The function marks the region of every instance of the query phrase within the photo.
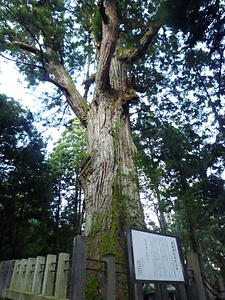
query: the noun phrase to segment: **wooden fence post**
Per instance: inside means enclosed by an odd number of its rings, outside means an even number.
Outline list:
[[[1,280],[4,269],[5,262],[3,260],[0,264],[0,280]]]
[[[103,262],[104,260],[106,263],[106,299],[109,300],[116,300],[116,285],[115,266],[115,259],[114,255],[108,255],[103,258]]]
[[[42,295],[47,296],[53,296],[54,281],[56,273],[56,260],[57,256],[56,255],[48,254],[47,257],[46,261],[44,277],[43,282],[42,291]]]
[[[144,299],[143,292],[142,284],[140,283],[136,283],[134,284],[135,296],[135,300],[142,300]]]
[[[5,261],[4,261],[0,263],[0,293],[1,291],[4,287],[5,280],[4,277],[5,277],[6,263]]]
[[[187,292],[185,286],[185,284],[179,283],[178,284],[174,284],[174,285],[176,289],[176,296],[178,300],[188,300],[191,298],[188,298]]]
[[[156,299],[159,300],[169,300],[169,295],[167,289],[167,285],[163,283],[156,283],[155,285],[154,283],[155,291]]]
[[[69,259],[69,254],[65,253],[60,253],[58,259],[57,271],[56,275],[55,292],[55,297],[58,298],[65,299],[67,295],[67,289],[68,277]]]
[[[33,283],[31,289],[31,293],[36,294],[40,294],[42,289],[42,282],[44,274],[45,264],[45,257],[39,256],[36,258],[36,262],[34,272],[34,278]]]
[[[70,300],[84,300],[85,298],[85,288],[86,266],[86,259],[87,237],[83,236],[77,236],[74,238],[73,251],[72,261],[71,278],[71,285],[70,296]]]
[[[9,261],[9,263],[7,273],[8,273],[7,276],[5,283],[5,284],[4,288],[8,289],[10,286],[13,273],[15,262],[15,260],[13,260]]]

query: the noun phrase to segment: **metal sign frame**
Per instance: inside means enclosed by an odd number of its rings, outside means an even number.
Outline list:
[[[127,252],[128,275],[128,280],[129,294],[134,296],[135,292],[135,288],[134,288],[136,283],[165,283],[170,284],[181,283],[185,284],[187,281],[187,276],[185,270],[184,260],[180,243],[178,237],[172,235],[168,235],[154,232],[147,230],[142,230],[133,228],[126,226],[125,229],[126,248]],[[176,254],[179,258],[179,261],[176,263],[179,263],[179,267],[180,269],[181,267],[183,276],[182,280],[175,280],[173,277],[173,280],[165,280],[152,278],[144,279],[140,279],[140,277],[136,276],[135,268],[136,266],[136,272],[137,270],[137,265],[135,266],[134,255],[135,257],[134,251],[135,243],[137,243],[133,241],[132,235],[132,231],[138,233],[141,238],[142,233],[144,233],[143,235],[143,239],[145,239],[147,233],[155,236],[156,237],[162,237],[162,241],[164,236],[168,240],[170,240],[176,242]],[[129,299],[136,299],[132,296],[131,295]],[[162,253],[158,253],[159,257]]]

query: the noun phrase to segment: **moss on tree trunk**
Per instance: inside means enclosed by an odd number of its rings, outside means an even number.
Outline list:
[[[140,201],[138,190],[138,183],[135,163],[136,149],[131,136],[128,108],[128,104],[124,100],[124,92],[116,92],[112,90],[105,95],[101,95],[101,99],[96,98],[89,112],[86,135],[87,139],[87,147],[89,159],[81,174],[80,179],[85,195],[86,221],[85,228],[85,232],[88,237],[88,258],[100,259],[107,254],[115,254],[116,262],[125,263],[125,250],[124,227],[126,225],[143,228],[144,224],[143,210]],[[118,294],[117,299],[127,299],[127,296],[122,296],[121,291],[124,287],[124,283],[118,289]]]

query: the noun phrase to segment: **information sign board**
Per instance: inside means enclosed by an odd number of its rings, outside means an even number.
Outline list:
[[[130,251],[128,251],[128,259],[132,260],[132,262],[129,262],[129,269],[133,270],[134,274],[134,280],[139,281],[146,282],[144,281],[153,282],[185,282],[184,278],[183,267],[181,256],[181,251],[178,245],[178,241],[176,237],[168,235],[164,235],[148,231],[139,230],[133,229],[129,229],[130,238]]]
[[[133,248],[134,266],[135,272],[135,276],[136,280],[166,281],[173,282],[184,281],[184,277],[179,253],[177,243],[177,241],[175,237],[168,236],[147,232],[135,230],[132,229],[131,232]]]

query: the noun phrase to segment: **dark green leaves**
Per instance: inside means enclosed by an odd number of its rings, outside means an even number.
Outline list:
[[[215,1],[203,0],[199,0],[195,1],[189,0],[164,0],[166,1],[161,1],[161,5],[158,14],[160,20],[165,24],[169,26],[177,31],[180,30],[188,34],[188,44],[192,46],[199,42],[207,42],[211,47],[214,51],[218,51],[223,39],[225,27],[224,26],[225,22],[224,15],[224,5],[223,1],[213,0]]]
[[[1,94],[0,99],[0,187],[0,225],[1,229],[0,234],[0,238],[1,260],[29,255],[34,255],[38,252],[44,251],[45,243],[37,242],[37,238],[45,239],[47,233],[41,227],[44,223],[48,225],[48,220],[50,216],[49,210],[51,198],[50,184],[47,166],[44,160],[44,143],[34,127],[32,114],[28,111],[23,110],[19,104],[12,99],[9,99]]]

